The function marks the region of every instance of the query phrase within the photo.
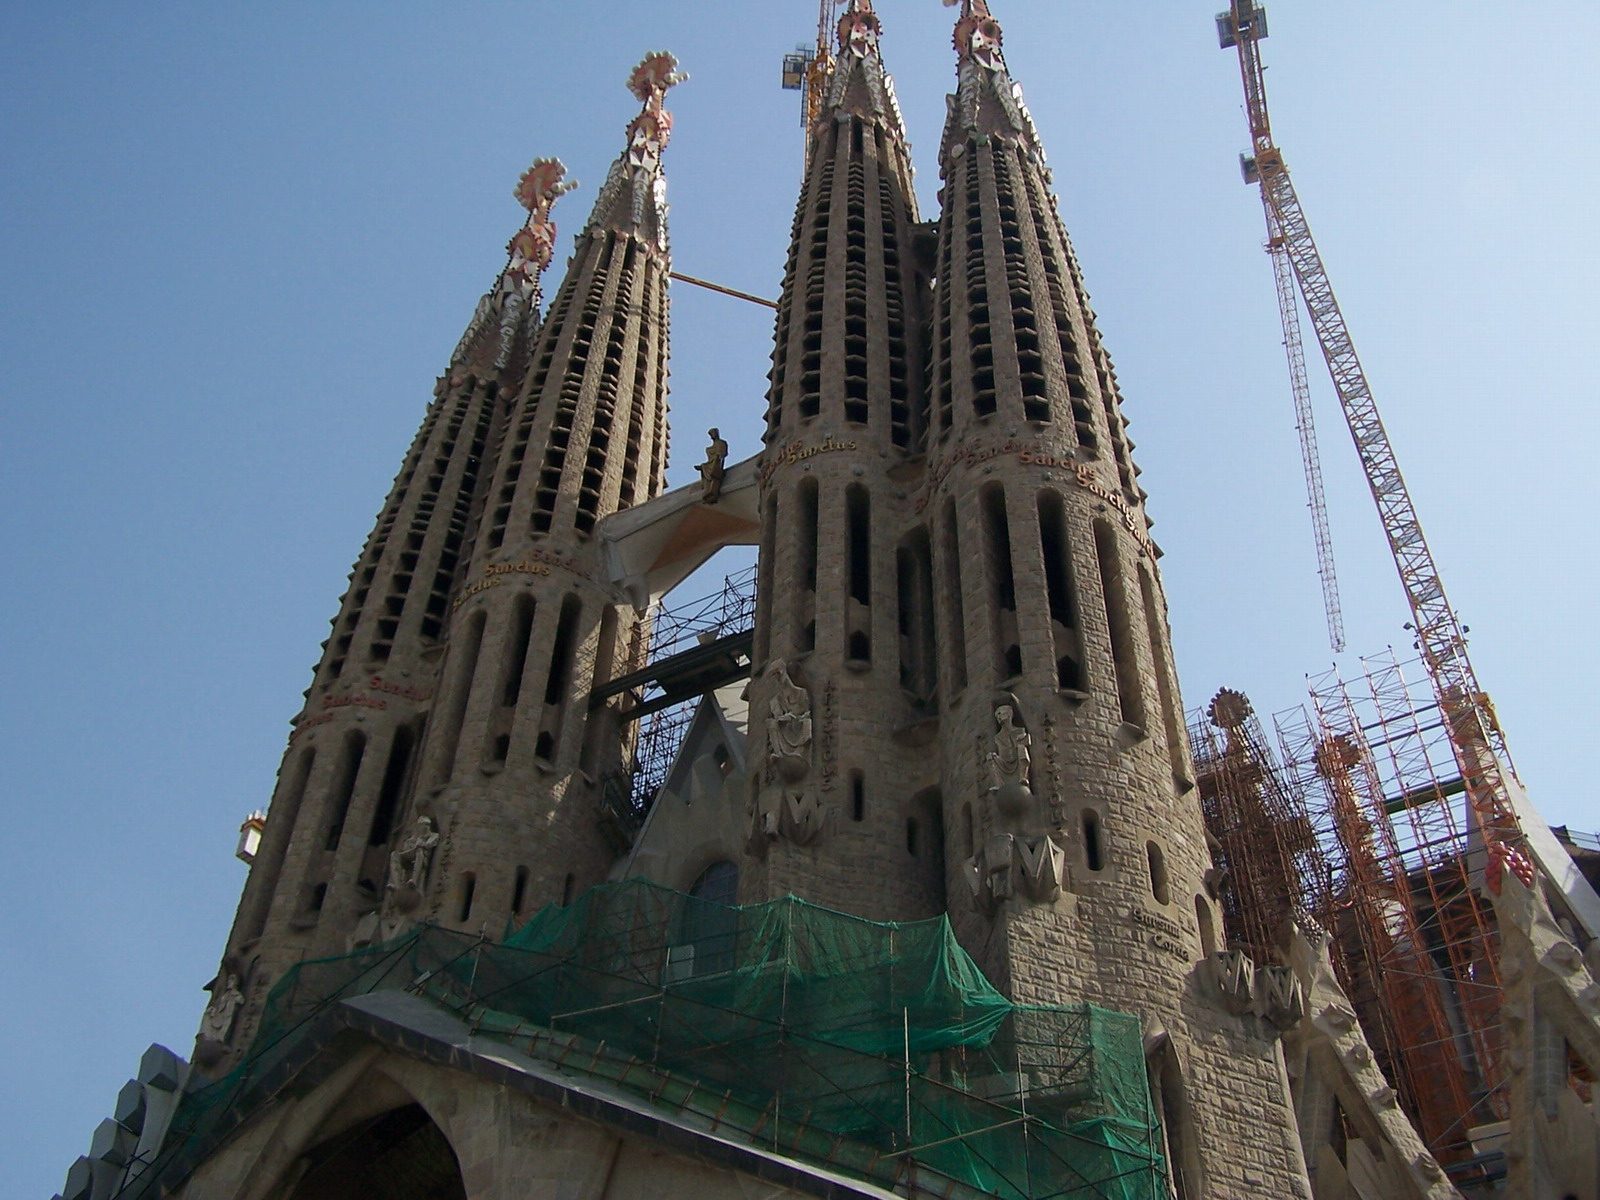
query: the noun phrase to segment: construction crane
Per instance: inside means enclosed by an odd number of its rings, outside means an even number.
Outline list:
[[[1272,264],[1296,415],[1296,424],[1312,522],[1330,647],[1337,654],[1345,649],[1345,636],[1310,392],[1305,362],[1293,268],[1288,258],[1287,244],[1264,189],[1262,195],[1268,233],[1266,245]]]
[[[1243,162],[1247,182],[1258,182],[1268,217],[1270,248],[1288,262],[1327,365],[1387,537],[1412,614],[1411,627],[1444,719],[1476,827],[1485,842],[1488,887],[1497,892],[1508,869],[1530,887],[1541,873],[1589,937],[1600,936],[1600,902],[1527,799],[1514,770],[1499,723],[1469,660],[1464,628],[1451,605],[1369,385],[1284,160],[1272,137],[1259,43],[1267,34],[1265,12],[1251,0],[1231,0],[1230,9],[1216,17],[1220,46],[1238,51],[1253,149]]]
[[[804,128],[809,129],[820,111],[825,88],[834,68],[833,43],[838,13],[848,0],[819,0],[819,15],[815,48],[802,45],[783,59],[782,87],[786,90],[802,91],[801,123]]]

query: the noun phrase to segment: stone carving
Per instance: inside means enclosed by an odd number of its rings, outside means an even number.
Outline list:
[[[440,838],[432,818],[423,814],[417,818],[412,832],[390,856],[390,867],[387,888],[388,897],[395,907],[408,912],[417,905],[426,889],[435,850],[439,844]]]
[[[714,504],[718,502],[725,474],[725,462],[728,452],[728,444],[720,437],[719,430],[714,427],[708,430],[710,442],[706,450],[706,460],[697,467],[703,483],[702,501],[707,504]]]
[[[502,370],[508,365],[519,333],[540,305],[540,277],[551,261],[557,229],[549,214],[556,199],[577,185],[565,179],[565,167],[558,159],[544,158],[536,160],[521,177],[512,195],[529,213],[528,220],[507,245],[509,262],[492,289],[483,296],[452,357],[452,366],[464,363],[481,335],[497,318],[499,341],[494,370]]]
[[[1014,818],[1022,815],[1032,799],[1029,783],[1031,735],[1015,722],[1013,705],[1001,704],[995,709],[995,718],[998,728],[993,737],[993,748],[985,757],[985,765],[989,780],[989,791],[1002,811]]]
[[[1293,970],[1286,966],[1264,966],[1257,971],[1257,1012],[1282,1030],[1295,1025],[1306,1013],[1304,988]]]
[[[990,834],[964,868],[978,909],[991,917],[1003,901],[1019,894],[1032,903],[1050,903],[1059,898],[1066,885],[1066,856],[1055,835],[1059,832],[1058,805],[1054,800],[1048,820],[1030,786],[1032,736],[1017,718],[1017,703],[1009,693],[999,694],[994,711],[996,730],[988,739],[979,738],[978,761],[986,783]]]
[[[636,230],[647,231],[647,208],[653,212],[657,245],[666,250],[666,221],[665,180],[660,170],[661,156],[671,136],[672,116],[663,106],[667,90],[689,78],[678,70],[676,57],[664,51],[649,52],[628,77],[628,89],[645,106],[627,127],[628,144],[623,156],[613,164],[596,202],[595,213],[609,212],[617,198],[627,191],[630,206],[629,219]]]
[[[1213,952],[1211,958],[1215,982],[1227,1008],[1234,1013],[1243,1013],[1251,1011],[1254,1002],[1255,980],[1255,964],[1243,950]]]
[[[997,833],[987,838],[979,852],[965,862],[966,877],[976,905],[986,915],[993,915],[1001,903],[1019,893],[1034,903],[1049,903],[1059,898],[1065,886],[1065,852],[1052,837],[1027,837],[1009,833]]]
[[[987,96],[999,110],[1001,119],[1011,132],[1021,135],[1029,149],[1041,160],[1040,144],[1032,118],[1023,100],[1021,87],[1010,77],[1003,53],[1003,31],[989,10],[985,0],[945,0],[947,5],[962,3],[963,15],[954,28],[953,43],[958,55],[958,77],[957,100],[965,127],[972,132],[989,132],[981,128],[980,111]]]
[[[766,723],[769,763],[779,776],[792,782],[802,779],[808,771],[812,732],[811,704],[808,692],[791,679],[784,661],[780,660],[773,665],[778,682],[777,689],[769,699]]]
[[[203,1015],[200,1030],[200,1038],[221,1043],[226,1042],[231,1033],[237,1011],[244,999],[237,974],[227,973],[220,986],[213,985],[212,998]]]

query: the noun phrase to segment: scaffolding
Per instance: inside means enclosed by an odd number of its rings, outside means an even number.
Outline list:
[[[631,844],[667,778],[703,695],[715,688],[748,676],[754,623],[756,570],[754,566],[725,577],[718,591],[652,614],[646,665],[619,673],[593,690],[588,701],[593,709],[612,702],[620,722],[633,724],[631,753],[624,767],[601,777],[601,806],[606,826],[622,852]]]
[[[1012,1200],[1166,1200],[1168,1193],[1138,1018],[1092,1006],[1017,1006],[998,993],[956,941],[947,919],[879,924],[818,907],[794,898],[734,908],[637,880],[594,888],[569,907],[550,906],[501,944],[427,925],[381,946],[296,966],[274,987],[250,1051],[229,1075],[185,1096],[159,1160],[122,1194],[128,1199],[167,1194],[187,1168],[279,1094],[294,1072],[307,1065],[341,1000],[384,990],[407,990],[467,1023],[472,1032],[574,1075],[619,1088],[685,1124],[919,1198],[1003,1197]]]
[[[1244,694],[1223,688],[1203,713],[1191,713],[1189,719],[1199,795],[1214,858],[1228,948],[1246,951],[1258,965],[1286,965],[1284,954],[1290,922],[1303,911],[1325,925],[1331,906],[1327,869],[1302,794],[1283,773],[1258,717]]]
[[[1471,1181],[1481,1169],[1471,1133],[1508,1116],[1504,1031],[1500,1023],[1499,947],[1492,907],[1479,890],[1485,859],[1484,845],[1432,683],[1419,659],[1403,661],[1392,651],[1362,660],[1363,675],[1347,682],[1336,669],[1310,679],[1311,707],[1278,715],[1277,732],[1293,785],[1312,797],[1318,841],[1331,866],[1329,888],[1337,967],[1382,1065],[1424,1139],[1458,1184]]]

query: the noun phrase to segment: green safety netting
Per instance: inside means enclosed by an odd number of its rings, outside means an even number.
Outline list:
[[[274,987],[250,1053],[230,1075],[186,1097],[174,1125],[176,1140],[216,1140],[295,1060],[296,1036],[340,998],[404,987],[469,1020],[477,1031],[575,1072],[604,1078],[698,1124],[741,1133],[764,1148],[888,1185],[949,1195],[952,1183],[1014,1200],[1164,1200],[1167,1193],[1137,1018],[1092,1006],[1020,1006],[1005,1000],[957,943],[946,919],[878,924],[793,899],[738,907],[719,905],[638,880],[595,888],[569,907],[551,906],[499,944],[431,927],[347,956],[302,963]]]

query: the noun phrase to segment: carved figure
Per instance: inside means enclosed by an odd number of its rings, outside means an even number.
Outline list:
[[[1013,705],[1001,704],[995,710],[997,730],[992,739],[992,749],[983,757],[988,778],[988,791],[1002,814],[1014,821],[1025,815],[1032,800],[1029,784],[1031,736],[1026,729],[1015,722]]]
[[[202,1038],[224,1043],[231,1033],[237,1011],[244,1000],[237,975],[228,972],[221,987],[213,990],[212,998],[203,1015],[200,1032]]]
[[[415,888],[419,893],[425,889],[434,850],[440,840],[432,819],[425,815],[418,817],[413,831],[390,856],[390,869],[387,887],[391,892],[403,887]]]
[[[768,702],[769,714],[766,719],[769,759],[781,775],[792,780],[802,777],[807,769],[812,733],[812,720],[809,694],[791,679],[784,661],[774,664],[779,686]]]
[[[728,452],[728,445],[720,436],[718,429],[714,427],[708,430],[710,441],[706,451],[706,460],[697,467],[702,479],[704,487],[702,501],[708,504],[715,504],[719,499],[725,472],[725,462]]]

